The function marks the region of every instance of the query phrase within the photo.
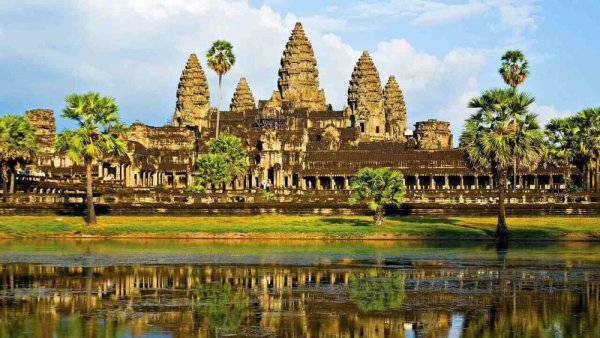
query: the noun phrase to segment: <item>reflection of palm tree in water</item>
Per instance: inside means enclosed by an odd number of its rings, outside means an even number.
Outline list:
[[[248,308],[249,298],[244,288],[235,288],[227,282],[222,283],[218,282],[197,284],[195,287],[195,291],[197,298],[199,312],[205,316],[208,321],[208,325],[215,330],[215,334],[218,338],[220,332],[229,332],[237,330],[248,316]]]
[[[405,297],[405,275],[398,273],[392,273],[391,275],[383,277],[372,276],[366,277],[361,277],[354,275],[350,277],[350,298],[358,307],[361,312],[382,311],[397,309],[403,305]]]

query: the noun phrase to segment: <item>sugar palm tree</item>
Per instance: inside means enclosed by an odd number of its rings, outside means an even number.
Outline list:
[[[596,191],[600,191],[599,187],[600,183],[600,108],[587,108],[580,111],[575,115],[574,120],[578,131],[574,146],[577,153],[577,157],[576,162],[584,174],[584,185],[587,192],[592,191],[592,172],[595,172]]]
[[[232,135],[222,135],[218,137],[210,140],[207,143],[208,152],[214,154],[221,154],[225,155],[225,159],[230,173],[234,178],[238,178],[244,175],[248,167],[247,160],[247,153],[245,148],[242,143],[241,139]]]
[[[387,168],[379,168],[375,169],[367,167],[361,169],[356,176],[351,179],[351,187],[352,193],[349,200],[351,204],[362,202],[366,202],[370,210],[374,212],[373,216],[375,225],[379,226],[383,224],[385,211],[384,208],[387,204],[399,207],[402,203],[405,192],[405,184],[403,174],[399,171],[392,170]]]
[[[35,133],[35,128],[30,122],[26,116],[12,115],[0,116],[0,169],[3,183],[2,190],[5,196],[7,192],[14,193],[16,169],[17,164],[23,166],[32,162],[39,152],[39,145]],[[10,187],[8,186],[9,176],[10,171]]]
[[[232,51],[233,47],[231,43],[225,40],[216,40],[206,54],[208,67],[215,71],[218,75],[219,81],[218,102],[217,109],[216,134],[215,137],[219,136],[220,112],[222,85],[222,76],[230,70],[235,63],[235,56]]]
[[[479,109],[468,118],[460,138],[460,144],[465,150],[467,161],[473,170],[481,172],[492,172],[496,180],[498,191],[498,219],[496,237],[499,243],[506,243],[508,239],[508,230],[506,222],[505,201],[506,179],[510,168],[514,166],[515,157],[518,157],[519,165],[529,170],[536,169],[544,154],[544,137],[537,121],[536,115],[529,112],[529,107],[535,100],[525,93],[518,93],[512,89],[493,89],[485,91],[480,97],[473,98],[469,103],[469,107]]]
[[[519,85],[523,83],[529,74],[528,69],[528,63],[523,53],[519,50],[507,50],[501,59],[502,63],[499,72],[505,82],[514,89]],[[516,156],[513,165],[513,189],[515,189],[517,185],[517,164],[516,166],[517,157]]]
[[[501,69],[500,67],[499,72],[505,82],[514,89],[519,85],[523,83],[529,74],[528,69],[528,63],[523,53],[519,50],[507,50],[501,59],[502,61]]]
[[[565,175],[566,181],[570,180],[571,173],[570,168],[574,161],[577,154],[577,150],[575,146],[579,131],[579,128],[573,116],[564,118],[552,118],[546,126],[545,133],[548,140],[548,153],[547,160],[548,162],[557,166],[565,168]]]
[[[90,92],[85,94],[71,94],[65,98],[67,105],[63,110],[62,116],[77,121],[79,127],[73,130],[66,129],[57,135],[54,145],[54,151],[58,154],[64,154],[74,162],[84,164],[86,171],[86,221],[88,225],[96,223],[96,218],[93,199],[93,189],[92,166],[94,162],[111,157],[118,157],[124,155],[127,149],[124,137],[126,127],[118,120],[118,106],[113,98],[102,96],[98,93]]]

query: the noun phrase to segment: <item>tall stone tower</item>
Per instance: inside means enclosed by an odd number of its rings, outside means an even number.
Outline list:
[[[406,139],[404,135],[406,128],[406,107],[403,94],[394,76],[392,74],[388,79],[388,80],[384,89],[383,93],[385,120],[386,118],[386,132],[391,139],[397,141],[405,141]]]
[[[383,109],[383,98],[380,78],[377,70],[368,52],[364,51],[355,66],[351,76],[348,92],[348,104],[352,112],[352,120],[356,126],[360,126],[361,132],[371,138],[383,138],[385,131],[385,117]]]
[[[251,110],[256,108],[254,98],[250,88],[247,82],[245,77],[241,77],[234,92],[230,106],[230,111],[235,112],[242,112],[247,110]]]
[[[281,95],[281,99],[288,102],[295,108],[305,108],[314,111],[327,109],[324,92],[319,86],[317,64],[312,47],[304,32],[302,25],[298,22],[295,26],[284,50],[279,70],[278,88]]]
[[[208,114],[210,102],[210,97],[209,90],[205,74],[202,69],[198,61],[196,54],[191,54],[183,71],[180,80],[177,92],[177,99],[175,111],[173,117],[173,125],[178,127],[191,126],[197,126],[203,128],[207,127],[208,123]]]

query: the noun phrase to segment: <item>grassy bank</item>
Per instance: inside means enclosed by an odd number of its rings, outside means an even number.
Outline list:
[[[191,217],[139,216],[104,216],[98,218],[98,225],[86,227],[81,217],[49,216],[0,216],[0,237],[8,238],[31,237],[90,237],[175,238],[239,238],[340,239],[493,239],[496,219],[492,217],[459,217],[437,218],[407,217],[388,217],[384,226],[378,228],[373,226],[371,217],[351,216],[329,217],[319,216],[259,215],[257,216],[213,216]],[[600,219],[593,217],[566,216],[562,217],[525,217],[509,219],[509,228],[513,239],[526,240],[600,240]]]

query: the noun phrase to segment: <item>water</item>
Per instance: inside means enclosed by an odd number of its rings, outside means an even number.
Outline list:
[[[411,242],[227,241],[172,241],[158,240],[22,241],[0,241],[0,337],[425,337],[600,337],[600,244],[583,243],[537,244],[514,244],[506,251],[497,252],[493,245],[481,243],[456,244]]]

